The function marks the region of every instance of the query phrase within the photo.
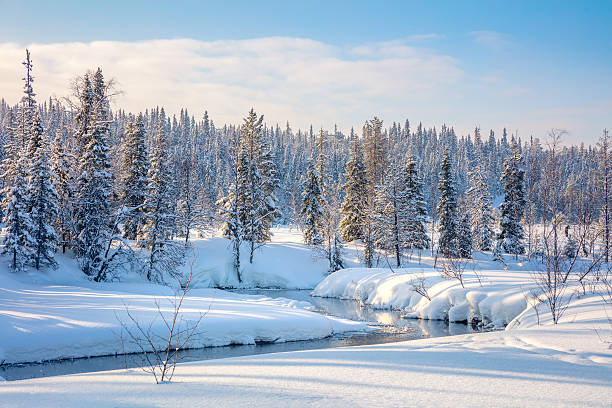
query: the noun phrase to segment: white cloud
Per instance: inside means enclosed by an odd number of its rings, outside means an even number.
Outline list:
[[[135,112],[157,105],[164,105],[169,112],[177,113],[183,106],[198,117],[206,108],[217,123],[238,123],[252,105],[272,123],[288,120],[296,127],[305,128],[310,125],[330,127],[337,123],[343,128],[358,125],[375,114],[386,116],[391,120],[401,120],[429,101],[436,101],[446,89],[461,81],[464,74],[454,58],[411,46],[404,41],[365,44],[345,49],[309,39],[273,37],[256,39],[207,42],[187,39],[157,40],[138,42],[110,42],[35,44],[28,45],[34,62],[35,88],[40,102],[51,95],[62,96],[69,94],[69,79],[99,65],[107,78],[115,78],[124,94],[116,98],[116,106]],[[24,46],[10,43],[0,43],[0,96],[15,104],[20,97]]]
[[[500,50],[505,49],[513,45],[513,41],[509,35],[493,31],[487,30],[479,30],[477,31],[471,31],[469,34],[474,40],[477,43],[494,50]]]

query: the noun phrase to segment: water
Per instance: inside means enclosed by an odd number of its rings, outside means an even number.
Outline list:
[[[372,322],[376,331],[344,333],[321,339],[279,343],[262,343],[254,345],[235,345],[219,347],[211,347],[181,351],[181,362],[207,360],[279,352],[319,349],[348,346],[378,344],[411,340],[426,337],[438,337],[470,333],[477,330],[471,326],[463,324],[450,324],[446,322],[404,319],[398,311],[380,310],[361,306],[358,301],[311,297],[309,291],[299,290],[275,290],[256,289],[234,291],[239,293],[264,296],[272,298],[288,298],[312,303],[320,313],[360,321]],[[144,364],[142,355],[138,354],[58,360],[43,362],[0,366],[0,376],[8,380],[13,380],[80,373],[139,367]]]

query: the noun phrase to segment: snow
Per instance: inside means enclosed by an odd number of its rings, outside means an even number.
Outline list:
[[[133,343],[121,344],[121,322],[130,323],[126,307],[143,326],[150,323],[153,333],[163,335],[167,331],[157,309],[156,300],[167,317],[172,307],[173,291],[170,287],[148,283],[141,275],[128,274],[119,282],[96,283],[85,279],[75,260],[67,256],[58,255],[59,269],[37,272],[11,273],[4,264],[0,274],[0,359],[12,363],[75,357],[107,355],[125,351],[139,351]],[[272,341],[279,342],[323,338],[339,332],[368,330],[366,324],[326,316],[310,311],[312,304],[288,299],[270,299],[259,296],[241,295],[215,289],[202,287],[211,274],[222,279],[221,259],[226,253],[217,254],[213,250],[223,247],[227,241],[219,238],[196,241],[196,258],[193,272],[201,279],[185,300],[182,309],[182,316],[186,323],[195,321],[204,313],[198,333],[190,343],[190,347],[219,346],[233,344],[253,344],[260,341]],[[305,262],[311,255],[295,243],[277,240],[265,252],[269,255],[247,271],[248,283],[273,284],[278,287],[298,287],[310,285],[322,276],[321,270],[316,271],[317,263]],[[280,273],[283,262],[296,267],[288,269],[284,277]]]
[[[191,259],[194,259],[194,284],[198,287],[245,287],[249,288],[258,287],[292,289],[312,289],[327,275],[328,265],[327,260],[315,254],[310,246],[305,245],[300,231],[286,227],[278,227],[273,229],[272,241],[256,251],[253,264],[248,263],[248,252],[246,244],[242,250],[241,265],[242,284],[238,283],[237,279],[232,267],[231,243],[227,239],[216,237],[193,241],[194,251],[186,256],[189,265]]]
[[[483,321],[491,327],[501,328],[508,324],[527,307],[526,294],[534,287],[532,271],[539,266],[529,263],[525,264],[508,260],[505,268],[500,264],[490,260],[490,255],[477,253],[474,260],[466,265],[464,273],[464,289],[457,279],[441,278],[439,268],[433,268],[433,260],[428,257],[422,257],[420,262],[414,259],[401,269],[377,268],[354,268],[342,270],[330,275],[313,290],[315,296],[357,299],[376,308],[405,309],[408,317],[424,319],[447,320],[452,322]],[[424,278],[431,301],[414,291],[413,286],[419,277]]]
[[[79,407],[86,400],[89,407],[132,406],[187,406],[191,407],[228,406],[268,407],[272,406],[345,407],[363,406],[412,407],[428,406],[449,407],[465,406],[526,407],[539,406],[572,407],[578,406],[609,407],[612,403],[612,358],[606,344],[601,343],[593,331],[576,330],[569,324],[508,331],[484,333],[379,345],[272,354],[180,364],[171,383],[156,385],[152,377],[137,369],[102,372],[0,383],[0,401],[8,407],[50,406]]]

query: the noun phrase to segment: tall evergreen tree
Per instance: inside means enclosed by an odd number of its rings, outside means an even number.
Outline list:
[[[147,191],[147,186],[148,182],[147,173],[149,166],[145,142],[145,129],[142,114],[139,114],[138,117],[128,123],[125,134],[125,138],[123,146],[123,155],[121,167],[121,202],[123,206],[127,208],[129,214],[125,220],[124,229],[124,236],[129,239],[135,240],[144,223],[144,204]]]
[[[423,184],[417,172],[417,164],[414,156],[410,155],[406,164],[402,177],[402,185],[406,202],[405,206],[407,213],[406,215],[407,219],[402,233],[403,237],[403,244],[404,248],[409,250],[418,249],[425,249],[429,247],[430,240],[427,234],[426,223],[427,209],[423,194]]]
[[[440,192],[440,199],[437,206],[439,239],[438,240],[438,250],[441,255],[448,257],[454,257],[458,255],[457,246],[457,201],[454,177],[452,173],[452,166],[449,151],[445,149],[442,161],[438,188]]]
[[[521,241],[524,239],[524,232],[521,223],[525,209],[524,178],[524,170],[522,166],[522,159],[517,145],[512,145],[513,154],[504,161],[504,171],[501,178],[504,183],[504,200],[500,207],[501,216],[500,227],[500,232],[497,237],[498,244],[505,252],[516,255],[522,254],[526,251]]]
[[[80,260],[82,269],[85,274],[93,277],[95,281],[105,280],[105,261],[104,256],[108,242],[112,234],[112,226],[110,200],[110,194],[112,187],[112,179],[108,155],[109,117],[107,92],[101,70],[99,68],[91,79],[90,73],[85,75],[79,90],[80,107],[76,117],[77,127],[76,137],[79,144],[79,173],[75,219],[76,231],[76,247]]]
[[[172,238],[172,234],[176,215],[172,206],[171,194],[173,193],[173,183],[168,154],[168,138],[164,127],[165,118],[163,112],[159,118],[151,156],[151,165],[148,175],[149,181],[144,205],[146,221],[143,227],[139,239],[150,251],[146,272],[147,280],[162,281],[165,274],[168,273],[172,276],[177,276],[176,268],[182,261],[182,251]]]
[[[481,165],[477,165],[472,172],[470,176],[471,186],[466,192],[470,205],[468,210],[471,218],[471,227],[475,249],[482,251],[490,251],[494,234],[492,226],[494,221],[493,211],[486,178],[484,170]]]
[[[43,265],[56,266],[54,255],[58,238],[52,223],[56,220],[58,210],[57,205],[58,195],[52,183],[52,177],[49,146],[41,124],[39,116],[35,114],[30,136],[30,141],[28,150],[30,159],[28,184],[29,196],[29,203],[32,225],[31,233],[33,241],[33,264],[37,270]]]
[[[323,201],[318,172],[315,168],[313,156],[311,156],[303,186],[301,215],[303,222],[304,229],[303,234],[305,243],[312,246],[320,245],[323,241],[321,234],[323,211]]]
[[[379,185],[376,190],[374,223],[376,231],[376,244],[379,248],[390,250],[396,262],[396,266],[400,268],[404,238],[403,232],[407,230],[408,212],[409,211],[404,188],[401,184],[400,172],[396,165],[392,165],[387,171],[382,185]]]
[[[76,159],[69,149],[64,146],[65,141],[56,135],[52,146],[51,155],[53,184],[55,187],[58,197],[58,206],[57,217],[54,224],[56,232],[58,236],[58,243],[64,254],[68,247],[70,247],[74,238],[73,234],[74,232],[72,224],[73,208],[75,193],[75,184],[74,173],[71,168]]]
[[[352,142],[351,149],[350,158],[346,166],[345,175],[346,182],[343,186],[343,190],[345,194],[341,209],[342,218],[340,222],[341,236],[346,242],[350,242],[356,239],[362,239],[364,235],[364,225],[367,200],[367,183],[366,172],[363,160],[363,155],[360,148],[359,140],[355,137]]]
[[[463,215],[461,217],[458,225],[457,246],[457,253],[460,258],[472,258],[473,244],[471,225],[469,213],[467,211],[463,211]]]

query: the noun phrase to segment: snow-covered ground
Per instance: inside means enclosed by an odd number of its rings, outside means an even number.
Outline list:
[[[0,259],[0,362],[15,363],[73,357],[104,355],[125,351],[138,351],[136,345],[121,341],[121,322],[131,323],[125,308],[144,326],[151,324],[153,332],[163,335],[167,330],[157,310],[157,300],[166,316],[170,313],[173,291],[170,287],[149,283],[138,273],[127,273],[117,282],[97,283],[85,279],[74,258],[58,255],[59,268],[40,272],[32,271],[16,274],[9,271],[5,259]],[[209,284],[231,285],[235,283],[226,261],[229,257],[228,241],[220,237],[194,241],[194,286],[183,304],[182,317],[187,322],[197,320],[201,313],[205,313],[198,332],[189,345],[193,347],[214,346],[233,344],[252,344],[258,341],[289,341],[322,338],[338,332],[367,329],[365,324],[328,317],[308,310],[310,303],[235,294],[220,290],[206,288]],[[277,229],[272,243],[258,251],[255,262],[252,266],[245,262],[245,286],[264,286],[298,288],[311,288],[324,277],[326,268],[323,261],[313,257],[311,252],[300,242],[299,232],[286,229]],[[189,268],[189,259],[184,267]]]
[[[612,310],[596,295],[574,296],[559,324],[554,325],[544,304],[535,310],[524,298],[533,287],[532,272],[537,264],[508,261],[506,268],[490,260],[489,254],[476,254],[476,260],[465,268],[465,289],[455,280],[441,278],[430,257],[412,258],[402,270],[351,268],[327,276],[325,263],[299,242],[299,232],[277,229],[273,243],[258,252],[255,263],[246,267],[244,286],[313,287],[316,295],[358,299],[379,308],[401,308],[408,317],[459,321],[483,319],[489,325],[507,330],[391,344],[263,355],[181,364],[171,384],[156,385],[152,377],[137,369],[93,373],[0,383],[0,406],[81,406],[85,400],[88,406],[508,406],[612,406],[612,327],[609,320]],[[127,321],[125,306],[142,322],[153,322],[153,331],[164,332],[163,322],[158,317],[155,301],[168,308],[171,288],[147,283],[140,275],[128,274],[121,281],[98,284],[84,279],[73,259],[61,256],[59,270],[18,274],[0,270],[0,360],[16,362],[121,352],[119,320]],[[308,303],[235,294],[205,287],[210,285],[236,286],[229,269],[227,241],[215,238],[194,241],[196,286],[184,304],[184,318],[192,321],[208,310],[193,346],[319,338],[341,331],[366,329],[364,324],[331,318],[308,311]],[[413,291],[413,285],[421,277],[431,301]],[[348,248],[349,265],[356,265],[356,249]]]
[[[197,240],[193,240],[193,251],[188,253],[186,257],[187,261],[184,268],[188,269],[193,259],[194,284],[198,287],[244,287],[251,288],[256,287],[294,289],[312,289],[327,275],[328,265],[327,260],[313,252],[312,248],[304,244],[301,232],[295,228],[277,227],[272,230],[273,235],[271,241],[256,251],[253,264],[248,263],[248,249],[245,245],[242,250],[241,263],[241,273],[243,282],[239,283],[232,266],[232,258],[230,240],[218,237]],[[347,261],[349,265],[356,265],[355,249],[346,248]]]
[[[549,407],[608,407],[612,405],[612,357],[593,331],[580,331],[564,325],[421,340],[390,344],[261,355],[178,365],[173,383],[156,385],[151,376],[137,369],[93,373],[0,383],[0,405],[14,407],[50,406],[77,407],[87,401],[87,407],[133,406],[187,406],[191,407],[230,406],[268,407],[276,406],[341,407],[367,406],[396,407],[418,406],[459,407],[475,406],[490,407],[544,406]]]

